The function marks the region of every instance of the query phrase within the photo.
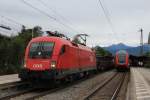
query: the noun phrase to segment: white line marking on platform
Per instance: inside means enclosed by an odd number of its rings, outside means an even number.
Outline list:
[[[145,80],[143,76],[141,76],[143,75],[139,73],[137,69],[132,69],[133,74],[134,78],[136,93],[136,98],[139,100],[139,99],[142,100],[150,100],[150,87],[146,81]]]
[[[138,92],[135,94],[139,95],[144,94],[149,94],[147,91],[145,92]]]
[[[147,95],[143,96],[138,96],[137,99],[143,99],[150,98],[150,95]]]

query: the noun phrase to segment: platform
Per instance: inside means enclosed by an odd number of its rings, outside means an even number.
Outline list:
[[[130,90],[130,99],[128,100],[132,99],[133,100],[150,100],[150,69],[144,68],[131,68],[131,75],[130,88],[129,86]]]
[[[0,76],[0,84],[3,84],[13,82],[20,81],[19,77],[18,79],[18,74],[13,74],[9,75],[6,75]]]

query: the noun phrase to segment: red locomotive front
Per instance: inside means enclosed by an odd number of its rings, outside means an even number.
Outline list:
[[[46,37],[38,37],[31,40],[26,49],[25,55],[25,59],[24,68],[19,75],[19,76],[22,80],[31,79],[45,79],[49,80],[54,79],[60,79],[74,74],[83,73],[96,69],[96,60],[95,53],[89,48],[85,46],[78,44],[72,43],[71,41],[58,37],[50,37],[44,36]]]

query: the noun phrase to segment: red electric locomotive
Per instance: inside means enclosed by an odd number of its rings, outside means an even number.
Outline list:
[[[125,50],[121,50],[117,52],[115,56],[115,62],[116,68],[119,72],[120,71],[122,70],[122,71],[130,69],[129,68],[129,55]]]
[[[71,76],[75,75],[79,74],[78,75],[82,73],[82,75],[86,73],[87,75],[87,72],[96,70],[96,61],[95,52],[92,51],[92,49],[84,45],[78,44],[67,39],[61,38],[62,37],[50,36],[43,36],[45,37],[40,37],[34,38],[30,41],[26,49],[25,55],[24,68],[19,75],[19,77],[23,80],[55,80],[64,79]]]

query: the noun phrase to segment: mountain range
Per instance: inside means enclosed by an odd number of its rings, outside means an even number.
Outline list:
[[[130,55],[139,56],[140,56],[141,46],[134,47],[125,45],[126,44],[120,43],[118,44],[114,44],[107,47],[103,47],[104,49],[110,52],[114,55],[115,55],[116,51],[122,50],[126,50]],[[150,52],[150,45],[146,44],[144,44],[143,47],[143,52],[144,54],[148,52]]]

